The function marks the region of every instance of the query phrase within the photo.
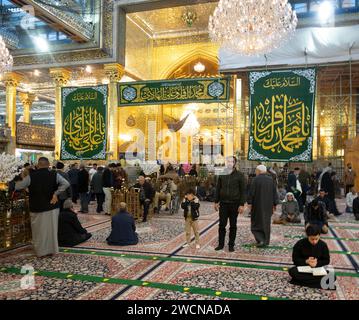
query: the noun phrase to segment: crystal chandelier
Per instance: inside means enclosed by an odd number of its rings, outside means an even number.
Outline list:
[[[11,69],[13,65],[13,58],[11,54],[9,52],[2,37],[0,35],[0,75],[1,75],[6,72],[9,72]]]
[[[212,40],[218,43],[225,48],[246,56],[265,54],[280,46],[294,34],[297,24],[298,19],[287,0],[220,0],[213,14],[209,19],[209,34]]]

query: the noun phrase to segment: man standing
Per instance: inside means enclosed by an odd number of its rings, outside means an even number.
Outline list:
[[[243,174],[237,171],[235,167],[237,160],[234,156],[226,157],[226,174],[218,177],[215,196],[215,210],[219,212],[219,234],[218,245],[215,249],[216,251],[224,249],[226,231],[226,227],[228,219],[230,224],[229,241],[229,251],[233,253],[237,229],[237,221],[238,213],[243,213],[245,200],[245,178]]]
[[[72,194],[72,199],[73,203],[77,204],[78,194],[78,175],[79,171],[77,163],[73,163],[75,164],[71,165],[71,169],[68,171],[68,175],[70,179]]]
[[[90,200],[89,195],[89,174],[86,169],[85,165],[81,164],[79,173],[78,174],[78,188],[80,199],[81,207],[79,212],[84,213],[88,213],[88,205]]]
[[[346,196],[350,191],[352,187],[353,189],[355,182],[356,177],[356,173],[352,168],[352,167],[351,163],[348,163],[344,175],[345,194]]]
[[[97,171],[97,164],[94,163],[92,166],[92,167],[89,171],[89,177],[90,181],[91,181],[94,175]]]
[[[22,180],[16,183],[16,190],[19,190],[27,188],[29,189],[29,200],[32,234],[32,238],[35,252],[38,257],[40,257],[57,254],[59,252],[58,245],[58,219],[59,215],[58,202],[58,195],[66,190],[71,185],[55,171],[49,171],[49,161],[46,157],[41,157],[38,162],[38,170],[33,171]]]
[[[272,178],[267,175],[267,169],[263,164],[256,167],[256,175],[251,184],[247,202],[251,211],[251,230],[257,243],[256,247],[264,247],[269,245],[270,239],[271,221],[271,217],[278,203],[278,195]]]
[[[113,163],[112,163],[104,170],[102,178],[103,187],[103,191],[105,195],[105,197],[104,210],[106,215],[111,215],[111,211],[112,197],[111,190],[114,186],[114,177],[113,172],[117,166]]]
[[[97,168],[97,172],[93,175],[93,177],[91,181],[91,192],[96,195],[97,205],[96,213],[101,213],[103,210],[103,204],[105,197],[104,193],[103,192],[103,169],[105,169],[101,166]]]
[[[140,202],[142,206],[143,204],[144,209],[143,218],[143,222],[147,222],[147,217],[149,210],[150,205],[154,197],[155,193],[155,191],[150,183],[146,182],[144,176],[139,176],[138,183],[134,185],[134,188],[136,188],[140,189]]]
[[[59,206],[60,212],[62,211],[65,200],[72,197],[71,185],[66,190],[58,195],[59,202]],[[64,163],[58,161],[56,165],[57,171],[58,174],[60,175],[70,183],[70,180],[68,175],[65,171],[64,173]]]

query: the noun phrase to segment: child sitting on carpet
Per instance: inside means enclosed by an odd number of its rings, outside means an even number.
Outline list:
[[[331,289],[335,289],[335,283],[330,284],[330,286],[326,286],[328,279],[322,279],[327,275],[316,275],[303,270],[297,267],[306,267],[317,268],[323,267],[329,265],[330,261],[329,249],[326,243],[320,239],[321,229],[319,225],[311,224],[306,227],[306,238],[300,240],[294,245],[292,255],[293,263],[295,266],[288,270],[291,277],[291,284],[314,288]],[[337,278],[333,275],[333,276],[334,283]],[[326,270],[327,274],[328,270]]]
[[[195,195],[195,191],[191,189],[186,192],[185,197],[181,205],[181,206],[184,211],[185,225],[186,239],[186,243],[183,247],[189,246],[191,241],[191,228],[193,229],[195,237],[196,247],[198,249],[200,248],[199,239],[198,223],[199,213],[199,209],[200,205],[199,200]]]

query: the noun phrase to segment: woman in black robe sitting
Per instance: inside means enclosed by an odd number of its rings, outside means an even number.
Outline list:
[[[86,229],[84,229],[79,221],[76,213],[72,210],[73,204],[70,198],[66,199],[63,205],[63,209],[59,214],[58,237],[59,246],[72,247],[86,241],[92,237],[91,233],[88,233]]]

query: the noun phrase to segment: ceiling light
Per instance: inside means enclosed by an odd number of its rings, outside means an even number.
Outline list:
[[[34,72],[34,76],[38,76],[37,77],[41,74],[39,70],[35,69]]]
[[[212,41],[219,43],[222,47],[246,56],[265,54],[280,46],[294,34],[297,24],[297,19],[295,11],[292,11],[291,5],[285,0],[220,0],[209,20],[209,34]]]
[[[44,38],[40,37],[32,37],[34,43],[37,49],[42,52],[45,52],[49,50],[48,42]]]
[[[196,63],[194,66],[194,70],[199,73],[200,73],[204,72],[206,67],[205,66],[205,65],[200,62]]]
[[[87,65],[85,69],[85,70],[87,73],[91,73],[92,71],[92,67],[88,65]]]
[[[319,16],[319,18],[322,24],[327,24],[334,16],[334,6],[331,2],[327,1],[323,1],[325,2],[322,2],[319,8],[318,14]]]

